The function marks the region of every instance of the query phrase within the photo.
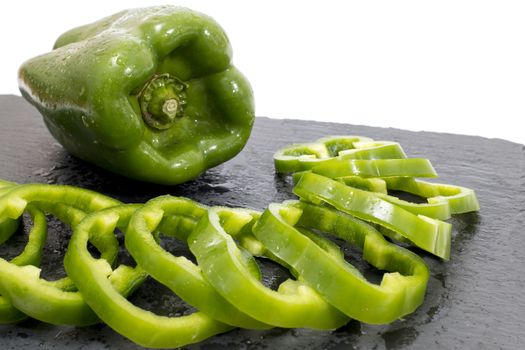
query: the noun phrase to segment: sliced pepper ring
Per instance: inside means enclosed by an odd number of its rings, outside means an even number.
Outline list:
[[[375,177],[408,176],[415,177],[436,177],[437,173],[428,159],[420,158],[388,159],[346,159],[341,157],[327,160],[321,164],[311,168],[312,172],[331,178],[338,178],[348,176]]]
[[[276,255],[289,264],[303,277],[304,281],[317,290],[326,300],[349,316],[362,322],[377,324],[388,323],[414,311],[423,301],[429,276],[428,268],[422,259],[414,253],[386,241],[381,234],[371,226],[339,211],[311,204],[295,202],[284,204],[270,204],[261,217],[253,231],[256,237]],[[360,248],[363,252],[364,259],[379,269],[390,271],[384,274],[379,286],[367,281],[358,270],[343,260],[327,253],[298,230],[295,226],[306,227],[335,235]]]
[[[238,247],[233,237],[242,230],[245,225],[254,225],[254,217],[247,210],[216,207],[209,209],[189,236],[188,241],[190,249],[196,257],[205,277],[221,295],[243,312],[265,323],[280,327],[297,328],[332,329],[337,328],[347,323],[350,319],[324,300],[315,290],[301,281],[301,276],[296,280],[289,279],[279,285],[277,292],[263,285],[260,280],[251,275],[242,261],[242,252]]]
[[[332,136],[323,138],[311,143],[293,144],[277,151],[273,157],[276,171],[282,173],[309,170],[314,166],[320,164],[328,159],[338,156],[339,152],[344,150],[353,149],[355,142],[367,142],[373,140],[369,138],[360,136]]]
[[[415,245],[443,259],[448,260],[450,255],[451,224],[421,215],[416,215],[381,198],[373,193],[350,187],[338,181],[312,173],[305,173],[299,180],[293,190],[295,194],[304,199],[313,203],[325,202],[342,211],[364,220],[378,224],[401,235],[409,240]]]
[[[28,236],[28,241],[22,252],[20,254],[9,261],[12,264],[20,266],[27,265],[39,265],[47,234],[47,225],[46,218],[43,212],[32,206],[27,206],[27,212],[31,217],[33,224]],[[0,324],[6,324],[20,321],[28,317],[28,316],[16,308],[9,299],[0,295]]]
[[[353,143],[354,148],[340,151],[337,157],[344,159],[365,159],[369,160],[374,159],[402,159],[406,158],[406,154],[399,143],[390,141],[359,141]]]
[[[375,194],[385,200],[415,214],[422,215],[436,219],[442,220],[446,220],[450,218],[452,214],[458,214],[475,211],[479,210],[479,204],[475,192],[468,188],[453,185],[428,182],[409,177],[364,178],[353,176],[336,179],[349,186],[373,192],[379,192]],[[427,203],[413,203],[388,194],[387,189],[401,191],[413,194],[427,199]],[[293,176],[296,183],[303,173],[297,173]]]
[[[55,281],[49,281],[40,278],[40,269],[32,265],[18,266],[0,258],[0,292],[20,311],[36,319],[53,324],[86,325],[97,323],[98,319],[77,291],[70,278],[66,277]],[[0,217],[9,217],[16,220],[31,203],[44,212],[53,214],[60,220],[74,228],[88,212],[94,211],[120,204],[119,201],[92,191],[70,186],[26,184],[17,186],[0,198]],[[116,249],[114,245],[101,245],[99,250],[109,259],[116,257]]]
[[[0,244],[1,244],[8,240],[16,231],[19,225],[20,221],[19,219],[5,218],[0,218]],[[16,185],[15,183],[7,182],[9,181],[0,180],[0,197],[6,193]]]
[[[72,278],[87,302],[99,317],[114,330],[142,346],[160,348],[177,347],[203,340],[213,335],[230,330],[231,327],[214,320],[201,312],[186,316],[178,317],[171,317],[159,316],[134,305],[124,297],[143,280],[146,273],[139,264],[134,268],[122,265],[114,271],[106,259],[96,259],[88,252],[88,242],[98,241],[103,237],[114,237],[114,231],[117,227],[125,231],[132,214],[140,207],[136,205],[125,205],[100,211],[87,216],[76,228],[69,245],[65,260],[65,266],[68,273]],[[122,283],[131,279],[135,284]]]
[[[206,279],[202,273],[201,268],[183,256],[175,256],[163,249],[152,234],[157,231],[176,238],[186,243],[188,237],[197,224],[198,220],[206,214],[208,208],[189,199],[170,196],[161,196],[149,201],[133,215],[125,237],[126,247],[137,263],[155,279],[169,288],[182,299],[210,317],[219,321],[233,326],[256,329],[266,329],[272,327],[250,317],[236,308],[220,295]],[[254,264],[245,258],[244,263],[248,265]],[[254,269],[250,268],[250,273],[254,273]]]
[[[408,177],[393,177],[384,179],[388,189],[403,191],[417,195],[426,198],[429,204],[437,204],[445,202],[448,206],[451,214],[460,214],[474,211],[478,211],[480,207],[474,190],[464,187],[453,185],[428,182]]]

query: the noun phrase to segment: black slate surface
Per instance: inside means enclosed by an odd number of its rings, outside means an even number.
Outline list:
[[[191,349],[431,349],[521,349],[525,341],[525,279],[523,275],[525,264],[525,146],[503,140],[447,134],[325,123],[257,118],[252,136],[244,150],[234,159],[183,185],[168,187],[135,182],[109,173],[72,157],[51,138],[37,112],[20,97],[0,95],[0,178],[21,183],[37,182],[75,185],[95,190],[128,202],[143,202],[157,195],[169,194],[186,196],[206,204],[247,207],[262,210],[268,203],[293,198],[289,178],[273,174],[272,153],[286,144],[311,140],[331,134],[355,134],[400,142],[410,157],[429,157],[440,175],[439,180],[476,189],[481,206],[481,212],[456,216],[449,221],[454,225],[451,260],[445,263],[421,252],[432,271],[425,302],[415,313],[390,325],[374,326],[352,321],[341,329],[332,332],[300,329],[276,329],[265,331],[236,330],[184,348]],[[140,349],[104,325],[81,328],[48,325],[34,320],[28,320],[16,325],[0,325],[0,349],[36,348],[41,349]],[[135,302],[151,310],[171,315],[191,312],[166,289],[151,280],[132,298]],[[68,230],[58,223],[52,222],[49,242],[43,264],[43,275],[57,277],[64,273],[59,262],[67,245]],[[10,257],[22,247],[27,230],[27,224],[24,230],[0,248],[0,257]],[[264,264],[264,282],[275,287],[287,275],[273,264]],[[164,241],[164,245],[176,254],[188,254],[187,249],[176,242]],[[368,266],[361,264],[360,268],[366,272]]]

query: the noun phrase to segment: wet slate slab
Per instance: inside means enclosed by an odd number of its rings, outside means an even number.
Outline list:
[[[261,210],[269,203],[293,198],[289,178],[274,174],[271,156],[276,149],[292,142],[308,141],[331,134],[357,134],[379,139],[395,140],[401,143],[409,156],[430,158],[440,176],[440,181],[475,188],[482,208],[479,213],[460,215],[450,220],[453,227],[452,260],[446,263],[420,252],[431,268],[432,274],[425,302],[414,314],[388,325],[374,326],[352,321],[341,329],[331,332],[300,329],[276,329],[265,331],[236,330],[188,347],[186,349],[275,349],[419,349],[423,348],[520,349],[525,341],[525,279],[522,274],[525,267],[525,146],[502,140],[468,136],[328,123],[257,118],[252,137],[243,151],[234,159],[209,171],[197,179],[179,186],[159,186],[129,180],[92,166],[69,155],[49,135],[37,111],[17,96],[0,96],[0,178],[22,183],[37,182],[75,185],[95,190],[115,197],[125,202],[142,202],[161,194],[183,195],[209,205],[241,206]],[[48,325],[34,320],[28,320],[16,325],[0,325],[0,344],[2,349],[34,348],[45,349],[133,349],[138,347],[103,325],[80,328]],[[182,314],[191,311],[167,290],[153,281],[149,281],[133,298],[134,302],[155,311],[171,314]],[[64,274],[61,262],[69,231],[58,223],[52,223],[49,245],[46,249],[43,271],[48,275],[57,277]],[[7,257],[23,246],[27,226],[0,249],[0,256]],[[274,285],[286,275],[281,269],[266,263],[264,276],[267,285]],[[179,243],[166,241],[166,248],[181,254],[189,254]]]

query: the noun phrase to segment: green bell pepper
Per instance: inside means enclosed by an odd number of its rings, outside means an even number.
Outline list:
[[[187,9],[170,6],[158,6],[124,11],[69,31],[58,38],[53,51],[26,61],[20,68],[19,77],[21,94],[40,111],[51,134],[70,152],[80,158],[119,174],[140,180],[164,184],[178,184],[194,178],[206,170],[234,157],[244,146],[250,134],[254,118],[254,105],[251,87],[245,78],[231,63],[232,52],[227,36],[216,22],[204,15]]]
[[[253,229],[254,235],[277,256],[291,265],[302,277],[306,283],[317,291],[330,303],[350,317],[366,323],[378,324],[389,323],[415,310],[423,301],[429,276],[428,268],[422,259],[414,253],[386,241],[381,234],[370,225],[334,209],[301,202],[289,202],[284,204],[270,204]],[[359,271],[340,257],[329,254],[312,241],[309,237],[304,235],[294,226],[308,228],[332,234],[347,241],[361,249],[364,259],[380,270],[387,270],[379,286],[367,281]]]
[[[77,226],[71,239],[65,259],[66,270],[72,278],[86,301],[100,318],[113,329],[136,343],[146,347],[165,348],[173,348],[200,341],[216,334],[230,330],[232,327],[214,320],[202,312],[197,312],[190,315],[178,317],[170,317],[160,316],[136,306],[126,299],[129,287],[136,287],[136,284],[131,285],[126,282],[130,280],[141,281],[146,273],[140,265],[134,268],[123,265],[113,271],[107,260],[94,258],[88,250],[88,242],[93,242],[101,239],[106,240],[113,240],[115,227],[125,231],[132,215],[139,207],[135,205],[127,205],[107,209],[89,215]]]

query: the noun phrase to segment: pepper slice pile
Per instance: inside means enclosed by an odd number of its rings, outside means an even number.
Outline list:
[[[276,153],[277,170],[294,171],[295,192],[301,199],[270,204],[263,213],[241,208],[209,207],[186,198],[167,196],[154,198],[144,204],[126,204],[94,192],[70,186],[30,184],[22,185],[0,181],[0,238],[6,241],[17,231],[21,215],[26,211],[33,223],[25,250],[9,262],[0,258],[0,323],[17,322],[29,316],[48,323],[84,326],[102,321],[122,335],[143,346],[155,348],[180,347],[238,327],[263,330],[273,327],[295,327],[319,329],[336,329],[352,319],[372,324],[382,324],[394,321],[414,311],[423,302],[430,270],[418,255],[387,240],[384,236],[413,244],[443,259],[449,259],[451,225],[444,221],[452,215],[480,209],[475,194],[470,188],[421,181],[415,176],[437,176],[431,162],[425,159],[408,158],[398,143],[355,136],[324,137],[317,143],[289,147]],[[68,277],[55,281],[47,281],[39,277],[40,271],[38,267],[47,235],[46,214],[51,214],[70,226],[73,232],[64,261]],[[134,305],[127,299],[149,275],[199,311],[188,315],[173,317],[160,316]],[[362,252],[362,258],[379,271],[385,271],[379,284],[369,281],[344,255],[337,241],[328,236],[348,242]],[[264,285],[257,259],[272,259],[290,272],[290,277],[273,290]],[[165,235],[187,244],[197,263],[183,256],[176,256],[162,248],[161,241]],[[133,267],[117,263],[119,244],[115,234],[118,230],[124,234],[125,247],[137,264]],[[427,199],[427,203],[413,203],[392,195],[391,190],[406,192]]]
[[[430,161],[422,158],[407,158],[395,154],[391,157],[385,152],[385,157],[378,159],[376,152],[378,145],[391,145],[396,143],[387,141],[375,142],[371,140],[365,142],[356,140],[359,136],[337,136],[340,147],[334,148],[332,152],[318,152],[314,154],[310,149],[328,149],[327,141],[333,138],[323,138],[305,147],[292,145],[276,152],[274,156],[276,172],[295,172],[293,178],[295,183],[294,192],[303,200],[318,204],[326,203],[339,210],[369,222],[379,225],[382,233],[396,240],[411,243],[445,260],[450,259],[451,225],[443,221],[456,214],[479,210],[479,205],[474,191],[464,187],[426,182],[415,177],[436,177],[437,175]],[[400,191],[416,195],[427,199],[427,203],[415,203],[404,200],[389,194],[387,190]],[[347,154],[359,153],[359,159],[348,158]]]

